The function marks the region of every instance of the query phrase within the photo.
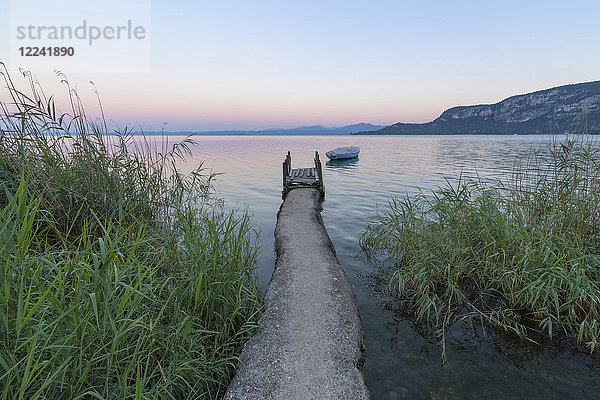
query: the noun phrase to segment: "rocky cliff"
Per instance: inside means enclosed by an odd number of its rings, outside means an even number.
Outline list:
[[[398,123],[382,129],[371,131],[363,131],[358,134],[520,134],[582,132],[585,126],[589,133],[600,133],[600,81],[594,81],[557,87],[526,94],[513,96],[494,104],[454,107],[445,111],[436,119],[428,123],[416,124]]]

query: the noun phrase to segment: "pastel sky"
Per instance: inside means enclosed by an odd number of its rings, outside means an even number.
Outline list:
[[[381,124],[430,121],[450,106],[497,102],[508,96],[565,84],[600,79],[600,30],[598,24],[600,1],[483,1],[336,1],[214,0],[210,1],[151,1],[150,60],[140,60],[140,73],[64,72],[86,98],[91,91],[88,81],[93,80],[101,96],[107,117],[119,125],[141,126],[146,130],[195,130],[259,129],[311,125],[340,126],[361,122]],[[52,71],[33,71],[47,91],[62,90]],[[0,61],[9,57],[9,28],[4,22],[0,26]],[[10,0],[0,0],[0,15],[9,15]],[[109,61],[119,63],[119,54],[111,54]]]

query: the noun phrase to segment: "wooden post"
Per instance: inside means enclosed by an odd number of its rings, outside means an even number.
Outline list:
[[[324,184],[323,179],[322,166],[318,152],[319,151],[315,151],[315,168],[317,172],[317,177],[319,181],[319,188],[322,193],[324,190]]]

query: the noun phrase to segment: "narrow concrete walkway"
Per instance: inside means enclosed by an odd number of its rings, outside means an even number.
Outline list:
[[[370,399],[362,373],[363,351],[363,330],[356,306],[355,295],[337,259],[334,248],[321,219],[318,189],[299,188],[290,191],[280,209],[275,231],[276,265],[265,299],[266,309],[272,309],[261,318],[262,330],[245,345],[237,373],[226,393],[225,399],[275,399],[284,400],[303,399]]]

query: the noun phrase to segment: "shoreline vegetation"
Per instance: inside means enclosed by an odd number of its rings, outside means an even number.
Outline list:
[[[47,97],[28,72],[22,74],[29,83],[27,94],[18,90],[5,68],[1,73],[10,100],[0,106],[0,399],[154,399],[217,398],[223,395],[232,376],[243,345],[255,330],[261,309],[260,295],[254,272],[259,240],[247,213],[227,211],[212,189],[211,175],[201,168],[185,175],[176,168],[189,153],[191,138],[173,144],[136,136],[127,129],[109,134],[104,117],[94,121],[87,116],[76,91],[59,75],[69,94],[70,105],[68,113],[59,113],[52,97]]]
[[[438,338],[443,362],[447,362],[445,333],[456,323],[495,328],[532,342],[540,343],[546,338],[566,338],[590,352],[597,351],[600,344],[600,147],[595,139],[584,132],[568,135],[564,141],[555,140],[550,146],[550,159],[530,158],[525,166],[516,166],[511,181],[488,183],[460,178],[457,183],[439,187],[430,194],[391,199],[386,209],[379,211],[361,234],[360,244],[367,254],[393,266],[390,280],[394,301],[411,310],[416,322]]]

